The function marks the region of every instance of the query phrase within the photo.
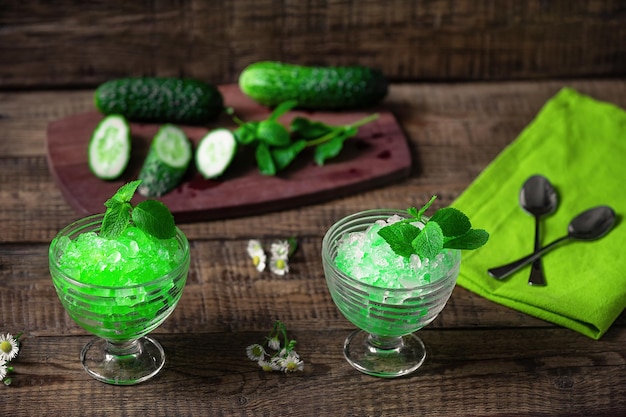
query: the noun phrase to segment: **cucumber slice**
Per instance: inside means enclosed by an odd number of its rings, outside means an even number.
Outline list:
[[[100,122],[93,133],[88,146],[88,160],[90,169],[94,175],[101,179],[110,180],[118,178],[126,168],[130,159],[131,145],[130,130],[128,123],[124,117],[119,115],[109,115]]]
[[[229,129],[215,129],[203,137],[200,142],[196,151],[195,160],[198,171],[206,178],[215,178],[221,175],[225,171],[232,161],[237,149],[237,143],[234,135]]]
[[[192,151],[191,144],[189,140],[181,129],[171,124],[162,125],[153,140],[141,170],[138,177],[142,182],[138,189],[139,194],[148,197],[158,197],[165,194],[175,188],[181,181],[192,158]]]

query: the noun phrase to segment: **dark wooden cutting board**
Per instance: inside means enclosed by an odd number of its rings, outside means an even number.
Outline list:
[[[317,166],[313,161],[312,152],[304,151],[292,165],[275,177],[264,176],[259,173],[252,153],[247,149],[241,150],[223,177],[215,180],[204,179],[195,168],[193,161],[183,182],[171,192],[159,198],[169,207],[178,222],[185,222],[250,215],[268,211],[286,209],[327,200],[380,186],[408,176],[411,166],[411,156],[406,139],[394,116],[383,108],[354,112],[290,111],[279,120],[287,125],[294,116],[301,116],[331,124],[350,124],[376,111],[381,115],[378,119],[360,128],[357,136],[348,140],[339,156],[326,162],[325,166]],[[124,183],[136,179],[152,139],[160,124],[131,123],[132,149],[131,160],[126,170],[117,181],[104,181],[97,178],[90,172],[87,160],[87,147],[92,133],[103,116],[96,111],[69,116],[49,123],[47,133],[47,152],[50,171],[68,203],[81,215],[104,212],[103,204]],[[238,116],[245,121],[260,120],[268,116],[271,110],[257,104],[242,94],[237,85],[225,85],[219,87],[224,97],[225,105],[233,108]],[[204,127],[181,126],[195,146],[209,130],[218,127],[236,128],[230,116],[224,114],[220,119]],[[137,194],[133,200],[134,204],[145,199]]]

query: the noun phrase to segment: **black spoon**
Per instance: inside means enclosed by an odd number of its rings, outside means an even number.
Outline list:
[[[540,217],[551,214],[556,210],[557,204],[557,194],[554,188],[547,178],[540,175],[533,175],[524,184],[520,192],[519,200],[522,208],[535,217],[535,235],[534,252],[538,251],[541,247],[540,230]],[[546,282],[542,266],[541,258],[536,258],[531,265],[531,271],[528,283],[535,286],[545,286]]]
[[[588,241],[600,238],[607,234],[614,225],[616,217],[614,210],[607,206],[600,206],[588,210],[580,214],[569,223],[567,235],[555,240],[538,251],[516,261],[503,266],[489,269],[488,272],[491,276],[497,279],[503,279],[544,254],[555,247],[559,243],[570,238]]]

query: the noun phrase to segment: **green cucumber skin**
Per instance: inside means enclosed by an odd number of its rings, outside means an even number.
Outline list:
[[[372,106],[380,101],[386,96],[388,89],[388,82],[382,73],[375,69],[363,66],[331,66],[327,67],[294,65],[273,61],[262,61],[250,65],[243,70],[239,78],[240,89],[248,96],[259,103],[268,106],[275,106],[288,100],[297,100],[299,108],[307,109],[332,110],[342,110]]]
[[[156,152],[151,149],[148,154],[145,160],[138,177],[142,182],[138,190],[140,194],[146,197],[159,197],[171,191],[179,185],[187,170],[187,167],[177,168],[167,165],[158,157]]]
[[[186,173],[192,158],[190,157],[183,166],[179,167],[171,166],[160,158],[157,150],[156,139],[162,131],[160,130],[155,137],[152,142],[138,176],[138,179],[143,180],[138,189],[140,194],[146,197],[159,197],[169,192],[178,186]],[[166,129],[171,125],[163,125],[160,129]],[[188,147],[192,148],[190,142]]]
[[[116,79],[105,82],[96,89],[94,98],[97,109],[104,114],[121,114],[131,121],[199,125],[215,120],[223,110],[223,96],[215,86],[193,79],[168,78],[160,77],[137,77]]]

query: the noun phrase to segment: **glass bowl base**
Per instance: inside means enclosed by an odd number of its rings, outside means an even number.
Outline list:
[[[425,345],[415,334],[411,334],[399,337],[382,337],[370,334],[362,330],[356,330],[347,337],[344,344],[344,355],[347,361],[356,369],[366,374],[378,377],[389,378],[400,377],[411,373],[418,369],[424,362],[426,355]]]
[[[80,358],[84,369],[92,377],[102,382],[115,385],[134,385],[145,381],[155,376],[162,368],[165,362],[165,354],[161,345],[155,340],[149,337],[143,337],[132,341],[122,342],[113,342],[98,338],[91,341],[81,351]]]

